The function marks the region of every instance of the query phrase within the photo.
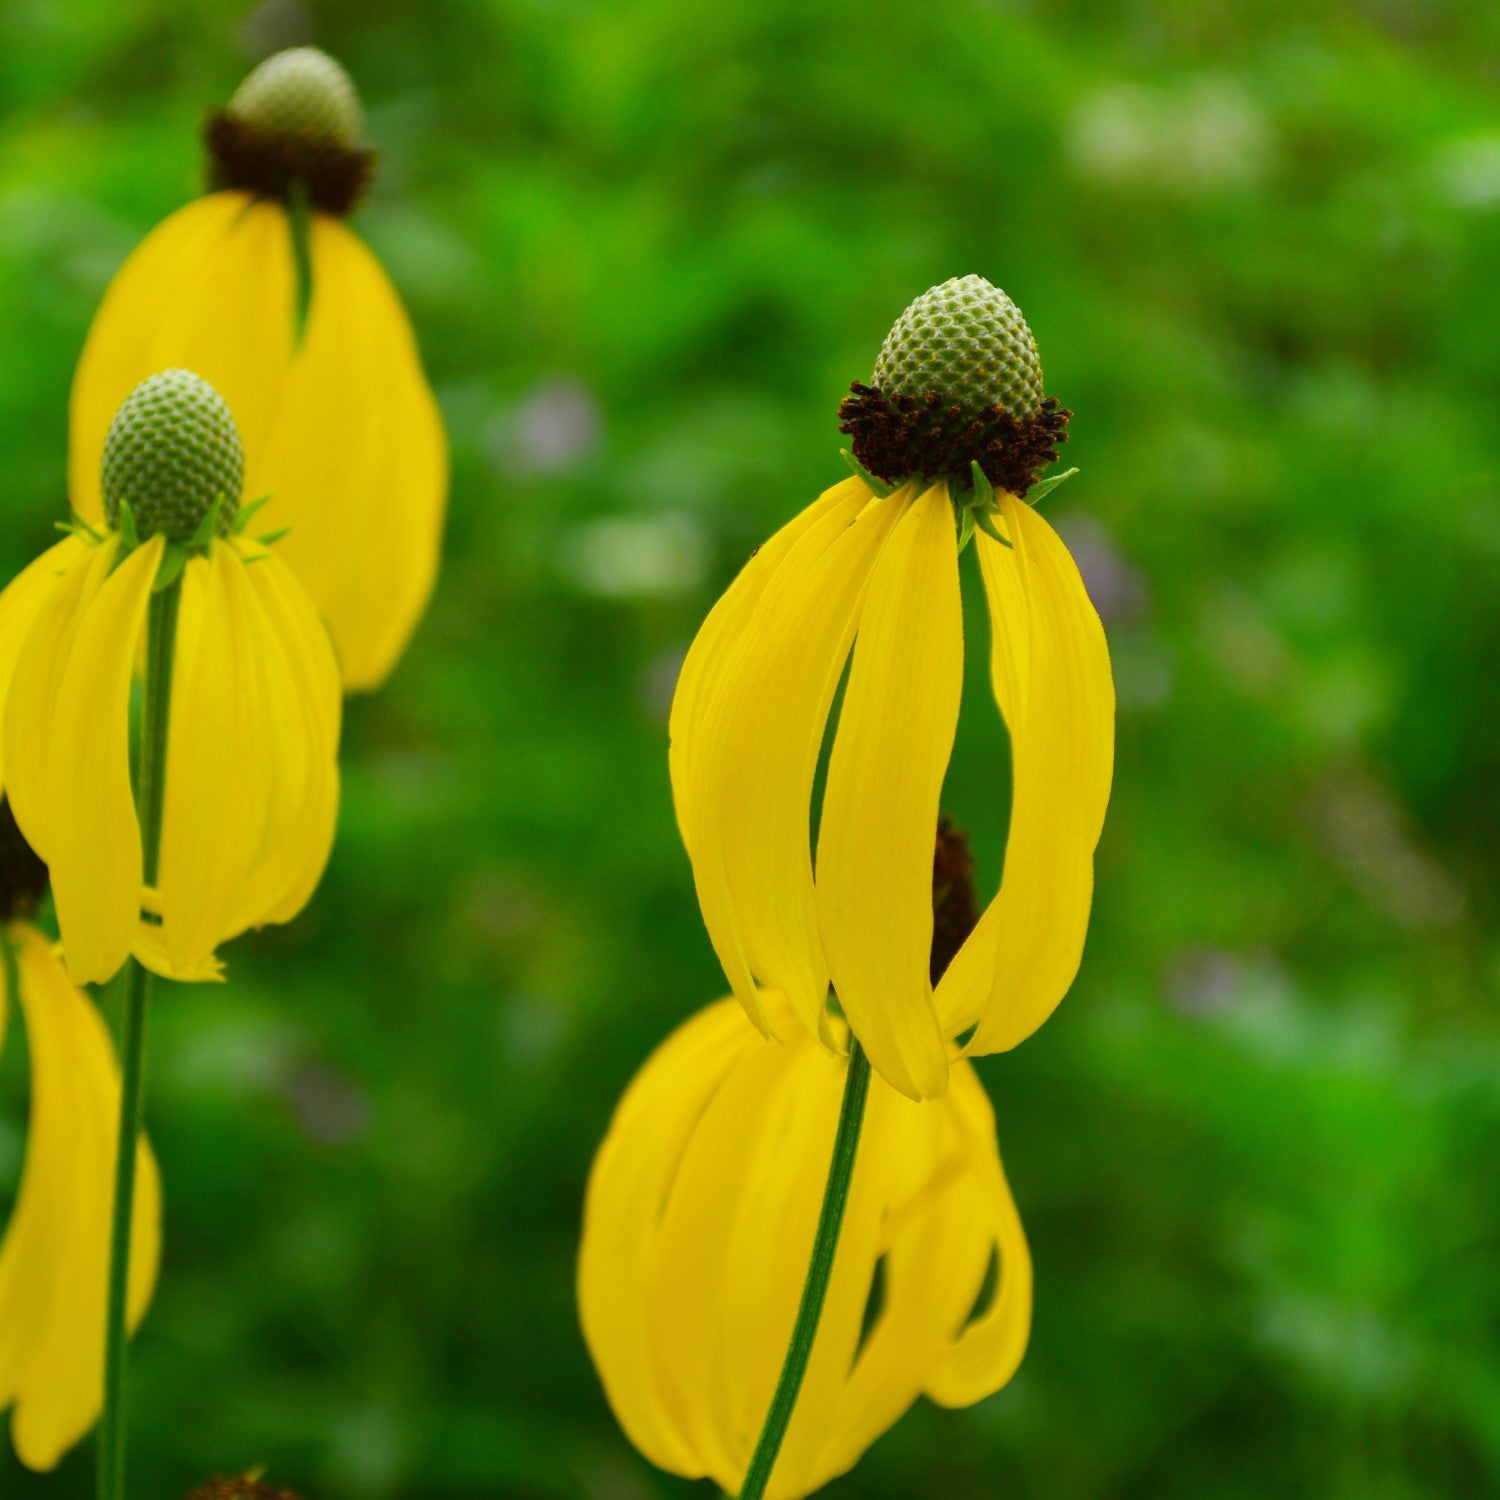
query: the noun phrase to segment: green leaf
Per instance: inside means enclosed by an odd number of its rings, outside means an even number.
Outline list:
[[[285,526],[262,535],[256,539],[264,546],[269,547],[273,545],[284,537],[292,530],[292,526]]]
[[[121,502],[119,509],[119,530],[122,540],[122,556],[135,549],[140,544],[132,506],[127,502]]]
[[[970,503],[975,507],[985,512],[989,512],[995,508],[996,501],[993,486],[976,459],[970,462],[973,488],[973,499]]]
[[[1026,497],[1026,502],[1035,507],[1049,494],[1068,479],[1080,471],[1076,466],[1063,472],[1041,480],[1032,486]]]
[[[855,476],[860,479],[879,497],[883,498],[893,493],[898,486],[879,479],[873,475],[857,460],[849,449],[841,449],[840,454]]]

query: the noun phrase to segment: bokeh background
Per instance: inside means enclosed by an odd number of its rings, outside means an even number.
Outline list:
[[[669,810],[665,719],[677,662],[711,601],[762,536],[841,474],[834,409],[908,299],[949,275],[980,271],[1017,297],[1041,342],[1050,388],[1077,412],[1066,457],[1083,471],[1046,504],[1077,553],[1111,636],[1120,697],[1118,771],[1087,958],[1070,1000],[1024,1048],[981,1064],[1039,1272],[1033,1347],[1014,1385],[968,1413],[918,1407],[829,1496],[1393,1500],[1500,1493],[1500,713],[1500,11],[1483,0],[952,0],[713,0],[332,0],[328,5],[9,0],[0,15],[0,562],[7,576],[46,543],[63,508],[66,390],[87,323],[111,272],[150,226],[198,190],[198,121],[266,51],[312,39],[339,55],[362,85],[383,172],[357,221],[407,297],[452,436],[454,483],[446,566],[428,619],[389,689],[349,708],[340,841],[317,901],[296,925],[235,944],[229,985],[167,992],[155,1012],[148,1116],[168,1184],[165,1279],[133,1362],[135,1493],[170,1500],[208,1473],[259,1464],[312,1500],[701,1497],[637,1459],[610,1419],[577,1329],[571,1286],[583,1180],[617,1095],[656,1041],[722,988]],[[982,615],[971,614],[970,691],[948,795],[996,881],[1004,814],[1004,735],[984,696]],[[0,1074],[0,1209],[13,1193],[23,1150],[25,1051],[14,1035]],[[50,1478],[24,1476],[3,1449],[0,1494],[38,1500],[91,1493],[87,1447]]]

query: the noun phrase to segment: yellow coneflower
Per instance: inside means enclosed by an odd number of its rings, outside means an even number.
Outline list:
[[[648,1061],[623,1098],[591,1172],[577,1286],[584,1335],[615,1414],[632,1442],[658,1467],[690,1478],[709,1477],[731,1495],[739,1492],[788,1347],[823,1191],[825,1159],[808,1146],[833,1140],[848,1063],[795,1032],[787,1045],[767,1044],[749,1027],[734,1002],[725,1000],[689,1021]],[[970,1064],[958,1058],[942,1104],[919,1110],[874,1079],[823,1310],[797,1405],[765,1494],[795,1500],[844,1472],[921,1394],[950,1407],[969,1405],[1005,1385],[1025,1352],[1031,1316],[1031,1262],[998,1152],[992,1109]],[[759,996],[772,1022],[793,1020],[779,995]]]
[[[73,384],[70,428],[70,480],[74,505],[85,521],[98,525],[104,512],[98,470],[109,423],[124,396],[145,377],[167,367],[192,368],[220,390],[236,417],[245,445],[247,494],[268,497],[262,519],[272,528],[289,528],[280,549],[330,628],[347,689],[371,689],[387,676],[416,626],[435,578],[447,486],[447,451],[442,425],[404,310],[382,267],[344,221],[368,182],[374,154],[361,146],[361,109],[352,84],[339,64],[314,48],[296,48],[263,62],[206,128],[213,191],[162,222],[122,266],[94,319]]]
[[[337,672],[327,635],[292,573],[267,545],[243,533],[254,510],[239,508],[243,460],[233,418],[222,399],[194,373],[172,369],[147,379],[122,403],[103,453],[104,530],[80,523],[0,594],[0,691],[5,699],[0,774],[22,832],[49,867],[68,973],[79,983],[110,979],[133,951],[146,966],[171,978],[200,979],[216,974],[215,946],[249,927],[288,920],[306,903],[326,863],[335,823],[340,702]],[[133,791],[130,746],[132,681],[149,630],[152,664],[170,692],[144,712],[165,735],[165,769],[152,765],[152,785]],[[146,814],[158,823],[160,857],[141,831]]]
[[[107,1029],[93,1004],[72,986],[52,945],[26,920],[45,886],[46,870],[22,841],[7,806],[0,802],[0,1042],[11,1001],[18,1005],[25,1022],[30,1054],[30,1124],[20,1189],[0,1247],[0,1411],[12,1406],[12,1442],[22,1463],[37,1471],[51,1470],[99,1416],[103,1391],[106,1275],[121,1083]],[[131,1328],[139,1324],[153,1292],[160,1252],[160,1180],[150,1147],[142,1138],[137,1151],[127,1309]]]
[[[1104,632],[1064,543],[1031,504],[1056,481],[1036,481],[1063,436],[1068,413],[1044,395],[1037,345],[1013,301],[973,275],[932,288],[902,313],[881,350],[871,385],[856,384],[840,410],[856,470],[762,545],[708,616],[684,662],[671,714],[671,771],[677,814],[707,928],[734,991],[758,1027],[773,1030],[759,986],[783,993],[806,1030],[829,1040],[829,985],[876,1071],[909,1098],[940,1098],[949,1084],[949,1040],[972,1030],[967,1050],[981,1054],[1015,1046],[1047,1018],[1069,986],[1080,962],[1092,891],[1092,856],[1102,825],[1112,772],[1114,695]],[[939,984],[930,982],[930,871],[938,803],[958,720],[963,648],[958,561],[972,540],[990,613],[992,687],[1011,740],[1011,810],[1001,889]],[[828,764],[814,866],[809,829],[814,783],[830,714],[847,662],[850,666]]]

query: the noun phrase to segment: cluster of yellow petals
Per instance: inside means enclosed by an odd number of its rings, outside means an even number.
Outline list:
[[[738,1492],[785,1356],[812,1243],[848,1063],[795,1031],[786,1045],[767,1044],[748,1026],[734,1001],[724,1001],[688,1021],[649,1060],[624,1096],[592,1170],[586,1202],[578,1291],[585,1336],[617,1419],[640,1451],[665,1470]],[[824,1311],[800,1397],[767,1493],[771,1500],[797,1500],[845,1471],[922,1393],[947,1407],[971,1404],[1006,1384],[1024,1353],[1031,1317],[1031,1265],[1026,1242],[1001,1166],[991,1106],[970,1064],[957,1057],[943,1102],[919,1110],[873,1078],[855,1172]],[[792,1021],[786,1001],[767,991],[758,997],[769,1022]]]
[[[73,506],[85,520],[98,525],[103,515],[99,475],[105,434],[122,401],[139,382],[164,368],[188,368],[207,380],[230,405],[245,448],[247,501],[269,496],[256,524],[268,530],[290,529],[277,546],[330,629],[347,690],[378,687],[400,656],[428,600],[437,569],[448,478],[447,442],[408,319],[385,272],[358,236],[336,217],[312,212],[309,233],[311,297],[299,339],[297,325],[297,271],[289,213],[283,204],[227,190],[197,200],[165,219],[136,249],[111,283],[90,330],[72,386],[68,483]]]
[[[949,1085],[950,1040],[972,1030],[967,1050],[983,1054],[1013,1047],[1043,1023],[1071,984],[1081,957],[1092,894],[1092,857],[1103,823],[1112,773],[1114,693],[1104,632],[1066,546],[1037,510],[1002,492],[995,524],[1004,540],[973,534],[992,627],[990,678],[1011,742],[1011,812],[1001,889],[935,989],[930,981],[932,844],[959,712],[963,669],[958,530],[948,484],[906,485],[884,497],[855,477],[832,487],[759,549],[709,615],[684,661],[671,715],[671,773],[677,815],[709,935],[736,996],[762,1031],[775,1032],[760,987],[784,994],[805,1029],[827,1042],[829,984],[874,1067],[895,1089],[913,1099],[940,1099]],[[832,743],[814,861],[808,817],[832,706],[847,665],[847,681]]]
[[[0,780],[25,838],[48,866],[68,971],[76,983],[107,981],[131,954],[165,977],[189,980],[217,977],[216,946],[248,928],[288,920],[306,903],[327,861],[336,822],[341,702],[337,672],[327,634],[286,564],[258,542],[216,539],[183,567],[172,686],[159,872],[154,888],[144,885],[142,837],[131,777],[130,718],[132,683],[144,645],[147,609],[166,543],[158,536],[127,552],[114,532],[99,539],[70,535],[33,562],[0,596]]]
[[[50,1470],[92,1426],[100,1410],[103,1387],[106,1283],[120,1091],[119,1073],[106,1025],[92,1004],[72,986],[51,944],[26,924],[14,924],[3,935],[14,951],[19,995],[9,996],[9,976],[0,967],[0,1041],[4,1035],[9,1000],[17,1000],[26,1025],[31,1071],[29,1137],[19,1194],[0,1249],[0,1411],[12,1406],[12,1438],[19,1459],[33,1470]],[[144,1138],[139,1146],[127,1305],[129,1327],[137,1326],[152,1296],[160,1257],[161,1188],[156,1162]]]

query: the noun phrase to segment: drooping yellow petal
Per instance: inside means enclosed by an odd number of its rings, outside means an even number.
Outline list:
[[[913,1099],[940,1098],[947,1085],[948,1053],[934,1013],[929,968],[933,924],[931,880],[939,797],[956,729],[962,678],[962,627],[955,520],[945,485],[937,485],[911,506],[882,550],[869,585],[828,773],[818,846],[816,889],[820,928],[835,992],[872,1065],[895,1089]]]
[[[184,569],[174,669],[158,886],[164,948],[174,969],[195,969],[230,932],[232,918],[266,822],[270,726],[257,640],[249,622],[253,601],[240,558],[230,544],[216,540],[206,558],[192,558]]]
[[[872,1081],[856,1164],[824,1308],[798,1402],[767,1491],[780,1499],[808,1494],[851,1466],[870,1443],[912,1403],[916,1389],[854,1450],[842,1453],[833,1439],[856,1415],[851,1405],[851,1379],[856,1366],[886,1217],[891,1208],[891,1157],[903,1153],[912,1127],[918,1139],[929,1132],[927,1120],[877,1078]],[[753,1436],[743,1455],[746,1464],[766,1413],[786,1350],[807,1267],[816,1214],[802,1227],[799,1218],[820,1206],[847,1066],[804,1046],[795,1066],[801,1077],[789,1078],[790,1093],[818,1106],[817,1131],[773,1136],[763,1168],[770,1187],[780,1187],[780,1201],[767,1195],[747,1205],[739,1235],[746,1269],[757,1255],[776,1277],[776,1285],[754,1284],[746,1273],[734,1303],[746,1333],[754,1326],[756,1301],[775,1297],[782,1319],[761,1334],[761,1363],[752,1399],[741,1410]],[[797,1165],[778,1164],[783,1156]],[[893,1118],[891,1105],[904,1112]]]
[[[45,860],[48,841],[46,823],[49,780],[55,763],[52,751],[53,724],[61,680],[82,619],[107,578],[119,543],[111,536],[97,546],[60,544],[43,557],[55,557],[62,571],[36,611],[31,628],[22,637],[4,706],[4,744],[5,788],[23,835]]]
[[[17,951],[20,990],[31,1055],[31,1116],[21,1187],[0,1252],[0,1409],[14,1404],[12,1427],[17,1455],[32,1470],[50,1470],[96,1421],[102,1402],[106,1278],[120,1084],[108,1032],[96,1010],[68,981],[56,956],[36,931],[19,926],[9,930]],[[132,1249],[127,1296],[128,1326],[137,1327],[152,1296],[160,1253],[161,1187],[156,1163],[144,1136],[138,1149]]]
[[[868,495],[868,488],[852,477],[830,488],[758,547],[703,622],[684,659],[674,693],[669,722],[669,766],[677,821],[685,846],[692,852],[690,800],[702,776],[697,767],[703,752],[702,715],[740,641],[772,575],[799,538],[832,510],[846,506],[851,496]]]
[[[709,1477],[730,1494],[738,1492],[782,1367],[806,1272],[848,1065],[796,1027],[788,1044],[763,1042],[726,1001],[691,1020],[648,1061],[622,1101],[589,1179],[578,1288],[586,1338],[610,1399],[628,1434],[654,1462],[686,1477]],[[844,1471],[926,1389],[949,1401],[973,1400],[996,1389],[1015,1368],[1029,1325],[1030,1264],[1000,1168],[992,1115],[971,1066],[960,1059],[947,1097],[919,1109],[873,1078],[840,1241],[801,1393],[767,1492],[771,1500],[799,1500]],[[995,1299],[975,1312],[993,1255],[1001,1266]],[[767,991],[768,1009],[788,1010],[784,998]]]
[[[426,380],[408,318],[382,267],[358,237],[339,220],[317,213],[311,225],[312,296],[303,338],[292,361],[264,445],[246,440],[246,494],[272,496],[262,515],[268,528],[291,527],[278,548],[330,628],[346,688],[359,691],[380,685],[403,650],[430,595],[437,568],[448,479],[447,447],[439,410]]]
[[[653,1345],[658,1359],[661,1396],[704,1472],[732,1493],[746,1461],[745,1440],[733,1419],[732,1364],[746,1355],[730,1343],[731,1258],[739,1227],[742,1196],[764,1158],[766,1133],[795,1101],[784,1089],[778,1062],[783,1049],[775,1042],[752,1042],[706,1103],[685,1147],[668,1195],[660,1208],[642,1293],[650,1312]],[[806,1112],[792,1108],[792,1115],[805,1123]],[[778,1308],[765,1314],[779,1323]]]
[[[102,515],[99,475],[105,434],[121,402],[141,380],[166,368],[185,367],[208,381],[227,401],[249,456],[262,450],[293,352],[295,275],[289,219],[283,206],[239,192],[220,192],[195,201],[164,220],[127,259],[107,291],[88,334],[73,383],[70,407],[69,479],[71,503],[85,519],[97,522]]]
[[[986,1263],[992,1248],[998,1259],[998,1280],[991,1302],[956,1337],[945,1360],[926,1380],[926,1393],[945,1407],[967,1406],[999,1390],[1018,1368],[1029,1341],[1032,1307],[1032,1264],[1026,1238],[1000,1162],[992,1107],[972,1066],[959,1064],[946,1102],[961,1139],[965,1172],[948,1204],[948,1215],[940,1230],[957,1253],[964,1237],[981,1239]]]
[[[157,976],[180,983],[224,982],[223,964],[215,952],[204,955],[197,963],[184,967],[176,966],[167,950],[159,922],[150,922],[143,919],[139,924],[132,947],[132,956],[147,969]],[[150,904],[150,892],[146,903]]]
[[[736,1061],[757,1042],[734,1002],[723,1002],[700,1013],[679,1030],[647,1062],[623,1098],[590,1175],[578,1272],[579,1309],[584,1333],[613,1410],[633,1442],[659,1467],[694,1478],[703,1472],[683,1435],[682,1405],[664,1410],[653,1348],[655,1333],[651,1304],[637,1293],[652,1273],[655,1234],[694,1125]]]
[[[46,843],[33,845],[47,863],[69,973],[76,983],[103,983],[115,974],[129,955],[139,917],[143,874],[141,838],[132,788],[130,760],[130,704],[132,677],[150,595],[166,543],[159,535],[137,548],[108,576],[84,611],[59,684],[52,726],[44,822]]]
[[[290,920],[306,904],[321,877],[331,850],[337,817],[339,782],[337,759],[341,713],[340,681],[328,634],[296,579],[275,554],[255,545],[239,544],[248,564],[243,570],[253,596],[252,625],[258,641],[255,654],[265,667],[270,746],[267,821],[236,907],[230,930],[235,933],[253,925]]]
[[[90,551],[87,544],[70,535],[55,544],[35,560],[0,593],[0,709],[4,703],[21,649],[45,603],[56,590],[63,575],[86,561]],[[3,762],[3,735],[0,735],[0,786],[4,785]]]
[[[1011,549],[978,534],[976,542],[992,619],[992,680],[1011,738],[1013,794],[1002,887],[939,984],[937,1003],[946,1035],[957,1035],[978,1022],[970,1049],[981,1054],[1015,1047],[1046,1020],[1071,985],[1081,958],[1092,894],[1093,852],[1102,828],[1113,771],[1114,692],[1104,631],[1063,541],[1037,512],[1006,494],[1002,513]]]
[[[732,920],[751,971],[760,982],[786,996],[809,1033],[822,1035],[828,984],[815,900],[809,820],[814,778],[829,710],[852,643],[860,606],[881,548],[911,501],[909,492],[874,501],[861,484],[827,512],[790,548],[769,582],[704,712],[694,870],[722,868],[725,903],[704,906],[704,917],[717,948],[726,940],[718,926]]]
[[[861,1152],[868,1153],[863,1169],[880,1182],[885,1215],[880,1241],[870,1251],[870,1262],[880,1255],[883,1281],[877,1313],[857,1354],[845,1368],[843,1397],[825,1430],[810,1477],[819,1486],[854,1465],[862,1454],[921,1394],[927,1373],[945,1356],[954,1331],[971,1308],[984,1276],[988,1247],[947,1212],[949,1202],[965,1184],[965,1164],[958,1157],[948,1095],[938,1106],[917,1110],[890,1089],[873,1083]]]

